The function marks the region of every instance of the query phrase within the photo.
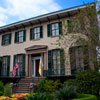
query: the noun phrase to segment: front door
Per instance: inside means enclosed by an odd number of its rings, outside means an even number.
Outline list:
[[[32,60],[32,67],[31,74],[32,72],[32,77],[39,77],[40,76],[39,73],[39,69],[40,57],[33,57]]]
[[[35,60],[36,66],[36,70],[35,68],[36,72],[36,76],[40,76],[39,71],[39,67],[40,59],[36,59],[38,60]]]

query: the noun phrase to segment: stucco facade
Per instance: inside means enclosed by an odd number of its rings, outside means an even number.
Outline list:
[[[48,50],[55,49],[57,48],[57,46],[53,44],[58,40],[59,36],[56,36],[52,37],[54,36],[48,37],[47,34],[47,24],[53,23],[56,22],[62,21],[62,20],[64,17],[65,21],[70,18],[68,16],[68,15],[58,19],[60,18],[53,19],[55,20],[46,21],[39,24],[37,24],[26,26],[22,28],[23,27],[13,30],[3,33],[0,34],[0,43],[2,40],[2,35],[10,33],[12,33],[11,42],[11,44],[9,45],[4,46],[0,45],[0,56],[5,56],[10,55],[10,72],[14,71],[13,70],[13,63],[14,55],[19,54],[24,54],[22,53],[26,54],[25,67],[25,71],[27,75],[26,76],[30,73],[27,73],[29,65],[32,66],[28,63],[30,62],[27,62],[28,58],[27,57],[27,53],[25,49],[32,46],[37,45],[44,45],[48,46],[46,54],[44,59],[47,59],[44,61],[46,61],[44,65],[47,65],[43,67],[45,68],[43,69],[47,70],[48,68]],[[73,40],[72,35],[69,35],[67,36],[68,40],[66,40],[66,47],[68,47],[64,50],[67,56],[66,61],[67,59],[67,64],[65,66],[65,75],[71,75],[70,59],[69,50],[69,49],[72,45],[71,44],[75,42],[77,42],[75,41],[79,38],[77,37],[81,34],[76,34],[74,39]],[[42,38],[35,40],[30,40],[30,28],[36,27],[38,26],[43,26],[43,38]],[[25,29],[26,31],[26,41],[21,43],[16,43],[14,42],[15,36],[15,32],[18,31],[22,30]],[[75,44],[72,46],[76,46]],[[65,13],[67,13],[66,11]]]

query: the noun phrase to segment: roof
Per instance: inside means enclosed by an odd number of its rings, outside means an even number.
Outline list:
[[[48,47],[45,45],[34,45],[32,46],[24,49],[27,51],[40,49],[46,49]]]
[[[70,15],[71,14],[76,12],[74,11],[77,11],[82,8],[86,8],[87,7],[87,3],[86,5],[83,5],[70,8],[62,10],[61,10],[54,12],[42,15],[28,19],[17,22],[10,24],[0,27],[0,33],[11,32],[9,31],[15,30],[21,28],[25,28],[27,26],[32,26],[36,24],[41,24],[43,22],[50,21],[56,19],[60,19]],[[91,3],[91,6],[94,6],[94,3]]]

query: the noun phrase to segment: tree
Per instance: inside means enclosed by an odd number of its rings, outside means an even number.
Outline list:
[[[84,52],[87,48],[83,48],[87,46],[88,48],[89,53],[89,59],[92,63],[91,68],[94,69],[98,69],[97,60],[99,61],[100,59],[100,45],[98,24],[96,8],[96,3],[91,3],[93,4],[87,4],[86,7],[81,9],[77,10],[74,17],[70,17],[67,21],[67,25],[65,19],[63,19],[63,24],[61,25],[65,26],[63,28],[63,34],[59,36],[59,38],[56,43],[56,45],[61,47],[65,49],[65,51],[70,47],[74,45],[74,46],[77,45],[81,45]],[[65,52],[65,59],[67,59],[68,53]],[[68,60],[65,60],[65,64],[68,64]],[[85,52],[84,55],[85,56],[88,57],[88,56],[86,56],[87,52]],[[85,58],[86,60],[88,59],[86,58]]]

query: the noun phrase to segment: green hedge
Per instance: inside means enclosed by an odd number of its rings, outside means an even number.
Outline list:
[[[78,97],[80,98],[72,99],[73,100],[97,100],[96,96],[88,94],[82,94]]]

